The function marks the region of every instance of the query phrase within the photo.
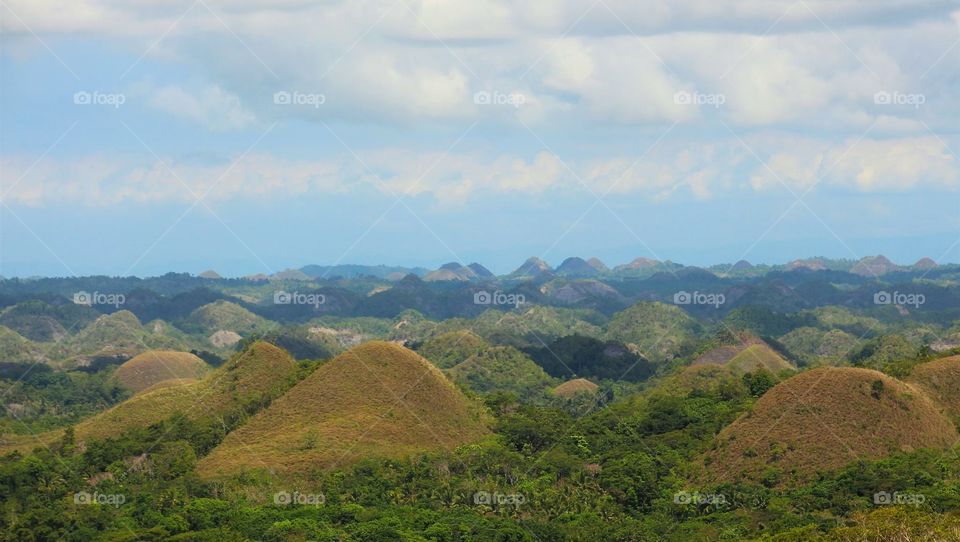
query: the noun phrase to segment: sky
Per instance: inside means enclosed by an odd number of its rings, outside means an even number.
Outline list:
[[[568,256],[598,257],[612,266],[641,256],[696,265],[732,262],[777,263],[814,255],[853,259],[881,253],[904,265],[926,256],[941,262],[960,262],[960,3],[934,0],[714,0],[531,0],[520,2],[485,0],[139,0],[0,0],[0,276],[146,275],[214,269],[228,276],[275,272],[308,264],[362,263],[434,267],[449,261],[480,262],[497,272],[509,272],[532,255],[556,265]]]

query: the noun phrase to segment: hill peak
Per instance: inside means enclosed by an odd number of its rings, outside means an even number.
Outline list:
[[[202,476],[211,477],[230,475],[268,465],[271,472],[282,477],[321,468],[331,468],[371,457],[400,458],[438,449],[449,449],[482,437],[488,433],[483,415],[437,368],[415,353],[393,342],[372,341],[350,349],[320,367],[244,425],[228,435],[196,468]]]

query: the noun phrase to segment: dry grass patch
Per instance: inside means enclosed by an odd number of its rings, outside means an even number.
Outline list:
[[[879,372],[861,368],[819,368],[796,375],[772,388],[758,400],[754,407],[718,435],[713,449],[704,455],[705,478],[712,482],[743,480],[764,482],[768,485],[791,484],[809,479],[818,471],[834,470],[859,459],[878,459],[896,452],[925,448],[947,449],[958,439],[957,431],[949,419],[940,412],[940,407],[920,389]]]
[[[394,343],[374,341],[356,347],[336,357],[299,383],[244,425],[233,432],[198,465],[197,471],[204,477],[227,476],[262,468],[282,477],[348,464],[364,458],[400,458],[427,451],[453,448],[479,439],[488,434],[487,421],[483,411],[471,402],[429,362],[413,352]]]
[[[184,380],[197,380],[209,369],[208,365],[196,355],[187,352],[167,351],[157,351],[151,350],[138,355],[118,367],[113,376],[120,385],[136,393],[144,390],[160,382],[173,379]]]

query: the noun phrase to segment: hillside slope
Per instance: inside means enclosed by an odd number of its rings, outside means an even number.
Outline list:
[[[745,479],[773,485],[781,483],[790,484],[809,479],[818,471],[833,470],[859,459],[878,459],[895,452],[924,448],[944,449],[954,444],[958,437],[956,428],[935,403],[922,390],[879,372],[867,369],[824,367],[801,373],[780,383],[761,397],[752,409],[722,431],[715,440],[715,447],[704,456],[705,479],[715,482]]]
[[[452,448],[485,436],[488,432],[483,416],[436,367],[415,353],[395,343],[372,341],[347,351],[316,370],[244,425],[227,436],[225,440],[198,464],[197,471],[203,477],[220,477],[263,468],[281,477],[348,464],[366,458],[399,458],[426,451]]]
[[[255,410],[286,390],[296,370],[295,363],[286,351],[264,342],[257,342],[200,381],[178,380],[158,383],[125,401],[76,425],[75,429],[78,442],[89,439],[98,440],[119,435],[130,430],[145,428],[180,412],[191,420],[203,423],[218,423],[219,419],[235,413]],[[61,429],[32,436],[5,435],[0,443],[0,453],[17,449],[30,449],[57,441],[63,433]]]
[[[136,393],[144,390],[162,381],[173,379],[197,380],[210,368],[205,362],[192,353],[160,350],[152,350],[137,355],[121,365],[113,374],[113,378],[123,387]]]

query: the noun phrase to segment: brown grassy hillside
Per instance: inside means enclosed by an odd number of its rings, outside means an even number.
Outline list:
[[[796,369],[791,363],[760,339],[749,335],[738,338],[739,343],[719,346],[702,353],[693,363],[694,366],[709,365],[722,365],[727,366],[737,372],[751,372],[761,368],[776,373],[785,370],[791,370]]]
[[[449,449],[485,436],[488,432],[482,411],[469,402],[437,368],[415,353],[394,343],[375,341],[355,347],[323,365],[243,426],[234,431],[198,465],[197,471],[204,477],[225,476],[256,469],[265,469],[282,477],[347,464],[363,458],[378,457],[398,458],[430,450]]]
[[[915,367],[907,380],[922,388],[932,398],[940,403],[948,414],[952,416],[960,416],[960,356],[952,356],[921,364]]]
[[[208,365],[198,357],[191,353],[174,351],[152,350],[138,355],[124,363],[115,371],[113,378],[122,386],[136,393],[146,389],[162,381],[173,379],[183,380],[198,379],[209,369]]]
[[[598,385],[586,379],[580,378],[576,378],[568,381],[552,389],[552,393],[557,396],[565,398],[570,398],[578,394],[592,394],[597,392]]]
[[[957,442],[957,431],[951,422],[922,390],[876,371],[857,368],[819,368],[799,374],[777,385],[761,397],[751,410],[721,432],[716,439],[714,448],[704,456],[705,479],[712,482],[746,479],[754,481],[765,479],[768,484],[789,484],[810,478],[816,471],[836,469],[860,458],[877,459],[895,452],[923,448],[946,448]]]
[[[76,425],[75,429],[78,441],[114,437],[132,429],[144,428],[180,413],[195,421],[212,421],[243,409],[250,409],[254,406],[264,404],[287,389],[296,370],[295,361],[283,350],[266,342],[257,342],[200,381],[181,380],[159,383],[127,400]],[[14,449],[27,450],[37,446],[48,445],[60,439],[64,431],[56,430],[32,436],[5,435],[0,443],[0,454]]]

